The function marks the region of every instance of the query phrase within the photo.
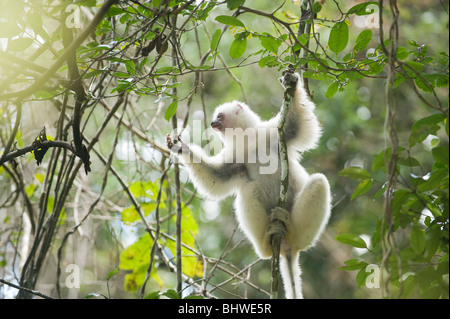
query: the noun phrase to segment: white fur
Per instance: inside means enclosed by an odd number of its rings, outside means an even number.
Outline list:
[[[330,215],[330,191],[328,182],[324,175],[320,174],[309,175],[299,162],[300,153],[316,147],[321,134],[321,129],[314,112],[315,105],[309,99],[299,79],[289,116],[291,120],[285,130],[292,129],[297,134],[287,142],[289,159],[289,178],[288,201],[290,213],[286,236],[283,243],[281,253],[282,261],[280,266],[287,298],[302,298],[300,271],[298,260],[299,252],[313,246],[323,231]],[[271,210],[277,206],[280,189],[280,168],[272,174],[261,174],[261,169],[265,165],[257,158],[255,163],[245,161],[245,171],[239,170],[241,166],[230,164],[235,158],[236,145],[233,139],[221,134],[225,145],[220,154],[210,157],[197,146],[190,146],[190,152],[179,155],[189,172],[191,180],[202,195],[216,199],[221,199],[231,194],[236,194],[235,207],[236,215],[241,228],[252,243],[258,255],[262,258],[270,258],[272,254],[270,236],[267,232]],[[280,114],[268,121],[263,121],[244,103],[234,101],[217,107],[214,118],[220,113],[224,113],[227,127],[247,129],[256,128],[256,139],[242,139],[246,157],[258,151],[257,141],[261,134],[270,135],[270,130],[278,127]],[[273,160],[278,160],[278,153],[275,149],[271,154]],[[192,163],[194,158],[198,163]]]

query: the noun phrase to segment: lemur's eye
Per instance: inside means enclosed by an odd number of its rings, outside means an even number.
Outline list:
[[[217,119],[221,120],[223,118],[223,114],[221,113],[220,112],[217,116]]]

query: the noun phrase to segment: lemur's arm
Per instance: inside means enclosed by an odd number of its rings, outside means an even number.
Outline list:
[[[220,199],[224,198],[233,193],[241,180],[246,176],[246,170],[244,164],[234,163],[226,163],[224,159],[224,151],[214,157],[208,156],[198,145],[188,145],[182,141],[178,135],[173,142],[171,137],[167,134],[167,144],[172,154],[180,158],[182,162],[189,172],[189,175],[196,188],[204,195],[209,198]]]
[[[294,95],[285,124],[285,137],[288,148],[292,151],[293,150],[301,152],[314,148],[319,140],[321,133],[320,125],[314,113],[315,105],[309,98],[303,86],[303,82],[299,74],[297,73],[287,71],[280,81],[283,86],[286,86],[287,82],[296,87]],[[280,119],[280,112],[279,114],[264,124],[264,126],[271,127],[278,127]]]

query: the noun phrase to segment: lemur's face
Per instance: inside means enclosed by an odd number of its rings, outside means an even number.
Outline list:
[[[217,115],[210,124],[213,129],[220,132],[224,132],[225,128],[226,128],[225,124],[226,120],[225,122],[226,117],[224,113],[221,112],[217,114]]]
[[[210,124],[213,129],[221,133],[224,133],[226,128],[235,128],[240,125],[238,119],[239,113],[243,111],[243,107],[238,103],[234,104],[230,104],[226,104],[219,107],[217,114],[213,120]]]

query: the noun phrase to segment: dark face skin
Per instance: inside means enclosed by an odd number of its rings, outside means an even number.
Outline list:
[[[243,110],[243,107],[238,103],[236,104],[232,104],[226,105],[226,108],[222,108],[222,112],[219,112],[210,124],[213,129],[223,134],[225,133],[226,128],[235,128],[238,123],[237,123],[239,115]]]
[[[219,131],[219,132],[223,132],[225,129],[224,120],[225,122],[225,116],[223,113],[219,113],[217,116],[210,124],[213,129]]]

